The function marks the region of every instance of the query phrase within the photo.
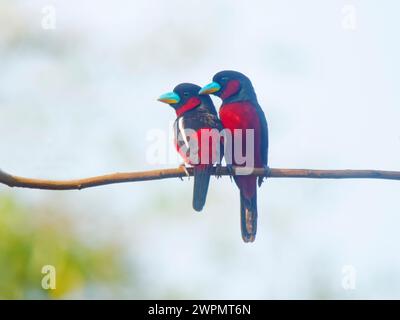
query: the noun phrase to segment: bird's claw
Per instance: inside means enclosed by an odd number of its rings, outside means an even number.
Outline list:
[[[258,180],[258,186],[260,187],[262,184],[265,178],[266,180],[270,174],[271,170],[269,166],[267,165],[263,165],[264,172],[264,176],[259,177]]]
[[[232,178],[234,174],[234,172],[233,165],[231,164],[227,164],[226,166],[231,182],[233,181],[233,178]]]
[[[269,177],[271,173],[271,169],[268,165],[264,165],[263,167],[265,172],[265,178],[268,178]]]
[[[215,171],[215,175],[217,179],[221,178],[222,176],[221,169],[222,171],[222,165],[220,164],[216,164]]]
[[[183,169],[185,173],[188,178],[189,180],[190,178],[190,174],[188,170],[188,169],[185,164],[182,164],[178,167],[182,169]],[[179,178],[183,181],[184,180],[183,177],[181,177]]]

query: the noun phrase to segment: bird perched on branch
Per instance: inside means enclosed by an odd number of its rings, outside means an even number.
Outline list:
[[[223,154],[222,142],[220,136],[222,125],[212,101],[209,96],[200,96],[198,93],[201,87],[190,83],[183,83],[176,86],[173,91],[162,95],[157,100],[166,103],[173,107],[177,115],[174,125],[175,140],[176,148],[186,164],[193,165],[194,171],[193,208],[197,211],[201,211],[205,205],[210,179],[214,164],[220,165]]]
[[[263,111],[258,103],[256,95],[251,82],[247,76],[235,71],[221,71],[214,76],[212,82],[202,88],[199,92],[200,95],[209,94],[214,94],[222,99],[222,104],[219,113],[220,119],[225,129],[230,131],[234,141],[237,137],[236,132],[244,133],[243,131],[253,133],[253,139],[252,143],[241,136],[241,148],[238,148],[235,141],[230,145],[229,150],[225,141],[225,159],[228,165],[228,159],[232,161],[231,165],[240,166],[263,167],[268,169],[268,125]],[[257,229],[257,177],[248,175],[237,175],[233,177],[240,191],[241,209],[241,227],[242,237],[245,242],[254,242]],[[250,154],[246,154],[246,161],[243,163],[238,159],[242,157],[242,152],[250,148]],[[258,183],[260,187],[263,181],[260,177]],[[250,161],[252,165],[248,165]]]

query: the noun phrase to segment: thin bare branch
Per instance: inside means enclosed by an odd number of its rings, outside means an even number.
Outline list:
[[[181,168],[165,169],[137,172],[116,173],[99,176],[80,179],[68,180],[53,180],[35,179],[16,176],[7,173],[0,170],[0,183],[12,187],[54,190],[76,190],[105,185],[120,183],[155,180],[174,178],[181,178],[187,176],[182,167]],[[259,176],[264,176],[270,178],[300,178],[323,179],[377,179],[400,180],[400,171],[364,170],[324,170],[302,169],[286,169],[274,168],[267,172],[262,168],[257,168],[253,170],[252,175]],[[218,175],[226,176],[230,174],[225,166],[219,169]],[[193,168],[188,168],[189,174],[193,175]],[[233,174],[237,175],[238,171],[235,169]]]

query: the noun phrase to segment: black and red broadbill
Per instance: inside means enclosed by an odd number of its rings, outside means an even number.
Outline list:
[[[207,85],[200,90],[199,94],[214,94],[222,99],[222,103],[219,113],[220,119],[226,131],[230,130],[233,137],[235,129],[241,129],[243,133],[247,129],[254,129],[254,154],[253,163],[254,167],[261,167],[268,168],[268,127],[265,115],[259,104],[251,82],[247,76],[235,71],[222,71],[213,76],[213,82]],[[254,242],[257,229],[257,177],[248,175],[236,175],[234,178],[236,183],[240,190],[241,210],[241,227],[242,237],[245,242]],[[246,163],[239,163],[235,158],[234,143],[231,143],[230,151],[225,144],[225,160],[232,159],[232,164],[236,166],[246,166]],[[242,139],[242,150],[246,150],[246,141],[244,133]],[[263,179],[259,178],[258,183],[260,187]],[[227,157],[229,151],[232,157]]]
[[[173,91],[162,95],[157,100],[166,103],[173,107],[177,115],[174,125],[174,130],[175,144],[178,151],[185,163],[194,166],[194,172],[193,207],[195,211],[201,211],[205,204],[211,175],[214,164],[220,164],[223,154],[223,149],[222,142],[220,138],[220,132],[223,128],[213,103],[209,96],[199,95],[198,93],[201,87],[190,83],[183,83],[176,86]]]

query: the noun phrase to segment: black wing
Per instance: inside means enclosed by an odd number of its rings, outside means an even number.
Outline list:
[[[261,127],[261,153],[263,164],[268,167],[268,155],[269,141],[268,128],[268,124],[264,113],[260,106],[258,105],[257,111],[259,116]]]
[[[268,155],[269,141],[268,128],[268,124],[264,113],[260,106],[258,104],[257,112],[259,116],[261,127],[261,142],[260,151],[264,167],[268,167]],[[258,183],[259,187],[263,183],[264,177],[259,177],[258,179]]]

